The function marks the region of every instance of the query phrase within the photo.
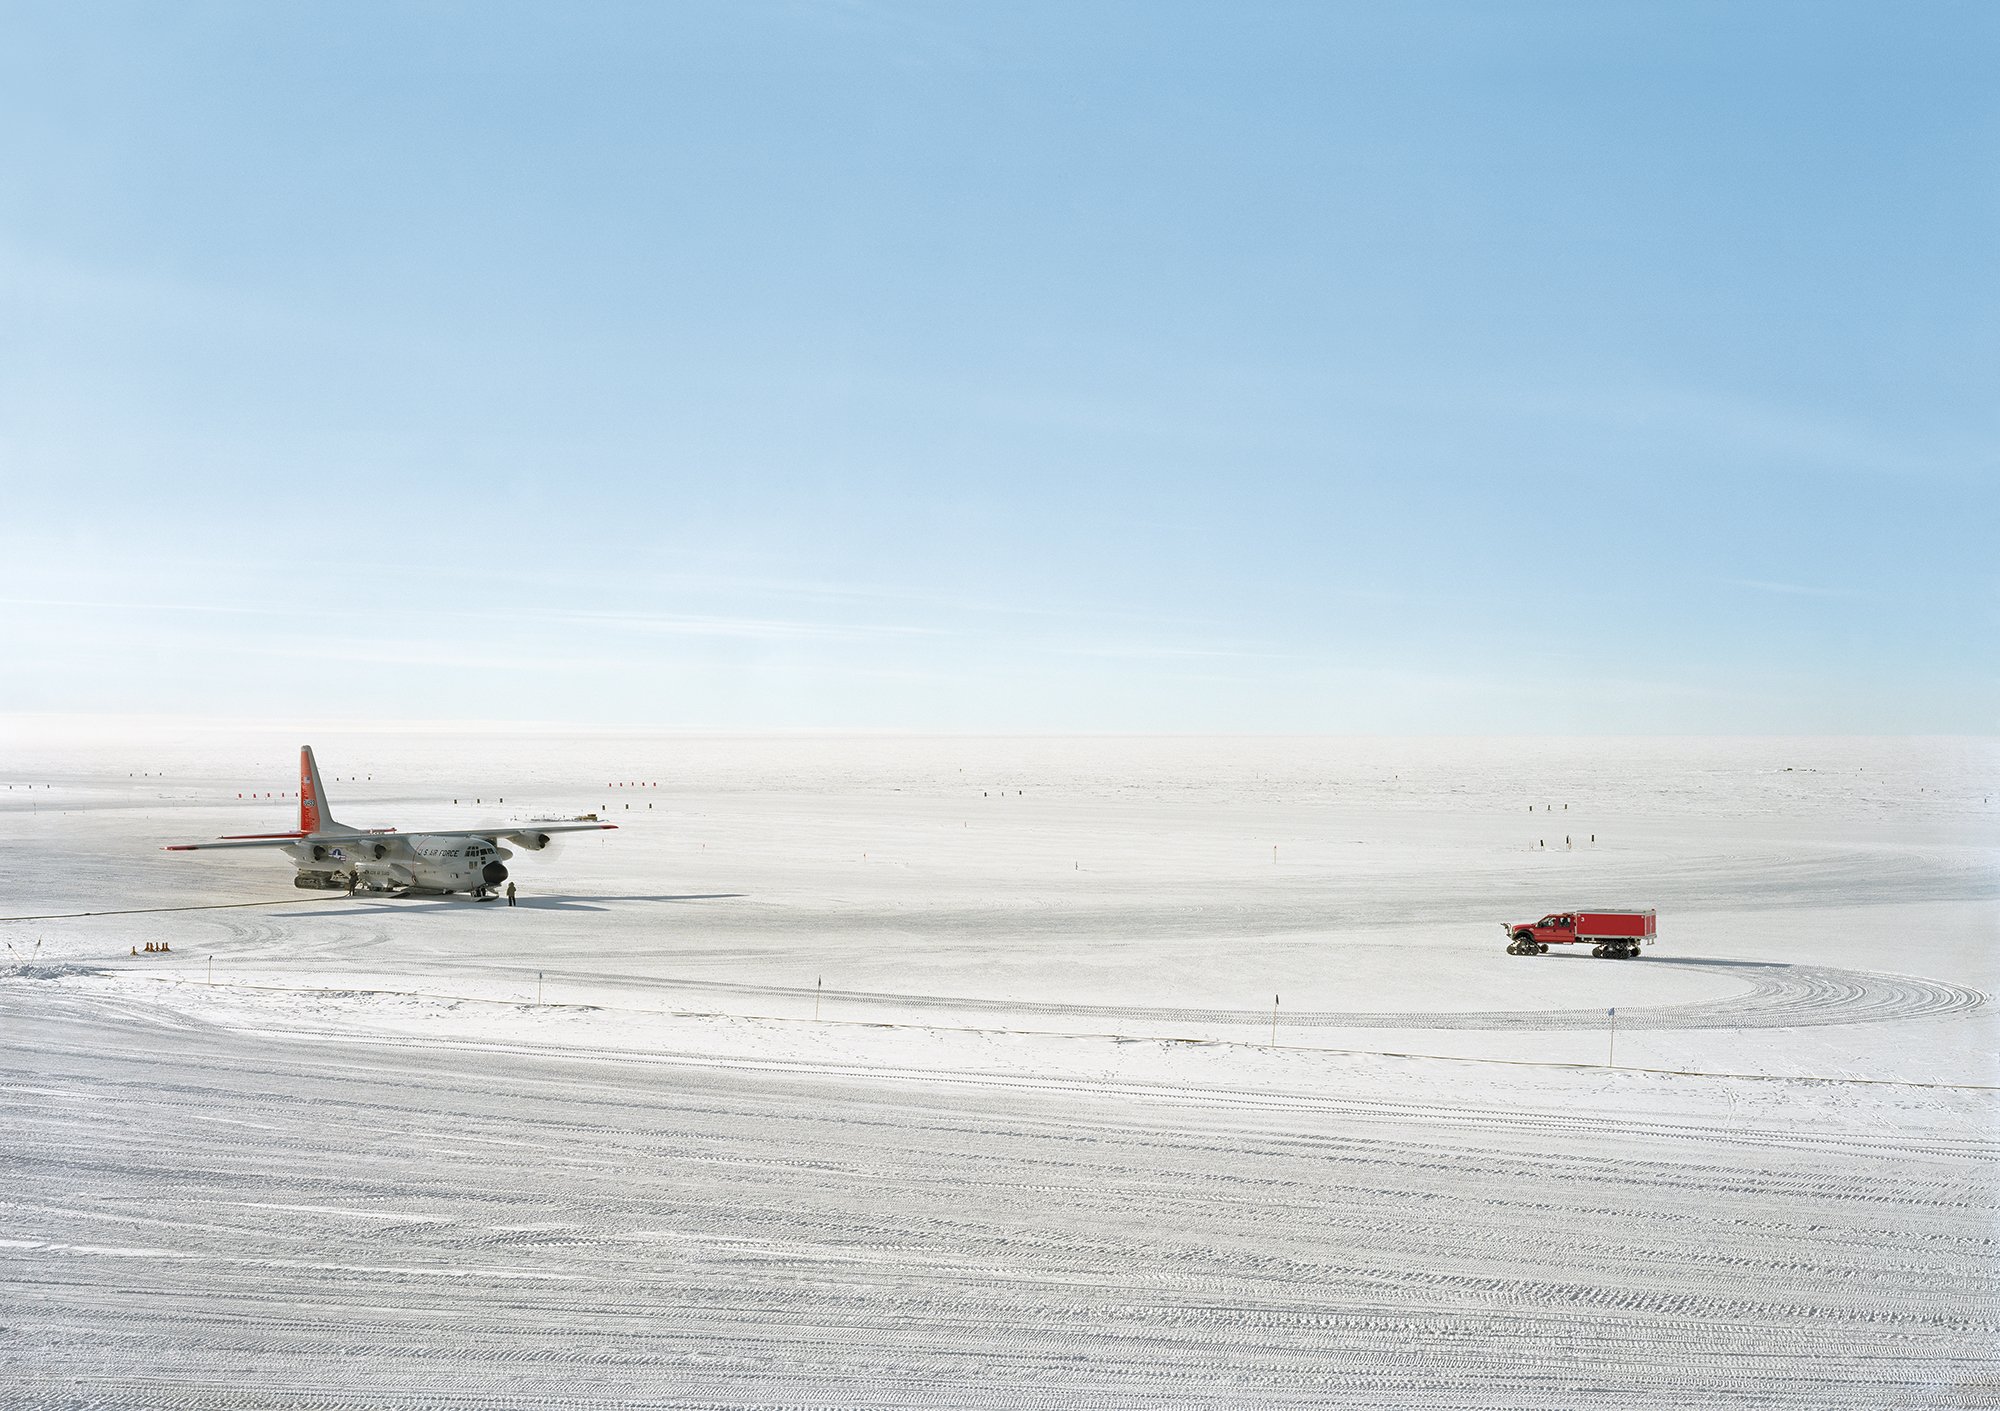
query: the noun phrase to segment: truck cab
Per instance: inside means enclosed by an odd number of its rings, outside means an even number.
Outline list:
[[[1567,913],[1552,913],[1535,922],[1507,924],[1513,943],[1508,949],[1510,954],[1546,953],[1550,944],[1569,944],[1576,940],[1574,915]]]

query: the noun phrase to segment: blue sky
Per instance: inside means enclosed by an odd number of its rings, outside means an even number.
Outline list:
[[[739,728],[1452,732],[1961,732],[1996,727],[1996,402],[2000,11],[1989,5],[1689,4],[1178,4],[0,5],[0,711],[177,712],[270,718],[492,719]]]

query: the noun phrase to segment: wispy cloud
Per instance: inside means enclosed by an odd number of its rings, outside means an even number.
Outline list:
[[[1777,581],[1729,578],[1721,581],[1729,585],[1773,594],[1822,598],[1852,598],[1866,596],[1860,590],[1797,584]]]
[[[474,621],[514,627],[527,622],[563,626],[592,626],[672,636],[760,639],[824,639],[855,640],[874,637],[931,637],[947,635],[943,629],[888,623],[819,622],[719,615],[536,609],[508,609],[497,621],[494,613],[481,609],[421,607],[425,619],[452,622]],[[295,618],[296,606],[272,607],[255,604],[225,604],[96,599],[0,597],[0,606],[112,612]]]
[[[1035,649],[1049,654],[1098,658],[1142,660],[1253,660],[1270,661],[1290,659],[1294,653],[1263,647],[1217,647],[1108,643],[1092,644],[1041,644]]]
[[[1828,470],[1892,476],[1961,475],[1990,468],[1992,457],[1987,447],[1938,441],[1934,436],[1912,437],[1829,411],[1692,385],[1637,384],[1582,387],[1559,391],[1543,388],[1469,394],[1491,409],[1639,433],[1653,439],[1668,438],[1789,466],[1808,465]]]
[[[874,637],[933,637],[947,635],[942,629],[900,624],[823,622],[682,614],[572,610],[547,610],[513,614],[509,620],[610,627],[670,636],[726,637],[765,639],[856,639]]]

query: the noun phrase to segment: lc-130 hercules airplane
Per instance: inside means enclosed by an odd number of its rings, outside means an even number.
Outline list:
[[[598,822],[533,822],[523,825],[467,830],[433,830],[418,834],[399,834],[393,829],[356,830],[333,821],[310,745],[300,751],[299,829],[288,833],[228,836],[215,842],[169,845],[167,851],[270,847],[283,849],[296,863],[295,886],[305,889],[409,890],[444,893],[465,891],[480,899],[509,875],[502,861],[513,856],[501,841],[535,852],[547,847],[554,833],[616,829],[617,825]]]

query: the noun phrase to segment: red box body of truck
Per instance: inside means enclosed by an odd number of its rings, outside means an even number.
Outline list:
[[[1575,909],[1550,913],[1537,922],[1502,923],[1510,938],[1507,953],[1521,955],[1546,953],[1551,944],[1591,944],[1593,957],[1627,959],[1638,956],[1641,945],[1652,944],[1656,935],[1656,913],[1651,909]]]

